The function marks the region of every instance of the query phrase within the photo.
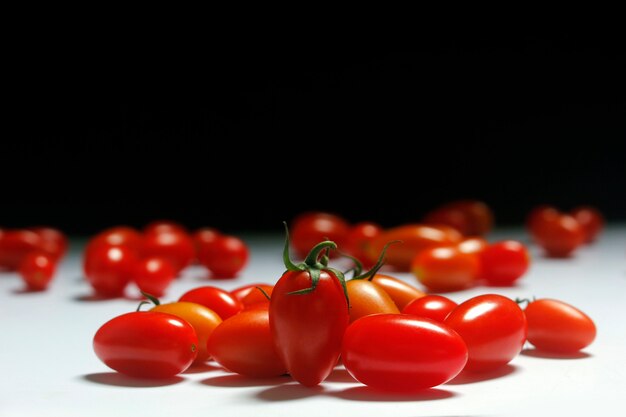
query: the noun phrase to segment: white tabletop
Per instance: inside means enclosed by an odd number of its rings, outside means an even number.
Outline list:
[[[0,416],[104,416],[108,417],[141,416],[308,416],[333,415],[366,417],[388,415],[405,416],[496,415],[606,415],[622,406],[622,396],[626,391],[626,315],[623,309],[626,292],[626,227],[622,225],[607,230],[597,244],[581,249],[574,258],[565,260],[545,259],[534,247],[532,268],[515,288],[479,288],[448,294],[453,300],[461,301],[478,294],[496,292],[511,297],[548,297],[560,299],[580,308],[595,320],[598,330],[597,340],[577,358],[559,359],[540,357],[527,350],[508,366],[495,373],[472,379],[460,377],[425,394],[402,396],[377,393],[357,383],[343,370],[337,370],[319,388],[307,389],[285,377],[262,380],[254,380],[227,373],[212,365],[192,369],[179,377],[165,381],[139,381],[116,374],[97,359],[91,347],[92,337],[101,324],[117,315],[134,310],[137,301],[126,300],[90,301],[90,286],[81,277],[80,242],[74,242],[73,250],[63,263],[50,289],[42,293],[23,293],[21,280],[14,274],[3,273],[0,278]],[[187,290],[200,285],[218,285],[228,290],[250,282],[276,282],[283,270],[281,263],[281,236],[254,236],[248,238],[252,253],[251,263],[240,278],[227,281],[209,281],[199,267],[189,268],[162,299],[174,300]],[[513,238],[526,239],[521,230],[499,230],[490,239]],[[415,283],[409,274],[396,275]]]

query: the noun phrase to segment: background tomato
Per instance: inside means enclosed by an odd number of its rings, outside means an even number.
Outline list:
[[[5,230],[0,239],[0,268],[5,268],[9,270],[17,270],[25,257],[30,252],[43,250],[44,241],[40,235],[30,230]]]
[[[45,290],[48,286],[54,275],[56,267],[55,259],[52,256],[42,252],[29,252],[23,259],[19,269],[19,273],[29,290],[36,291]]]
[[[384,230],[378,224],[370,222],[362,222],[351,227],[346,237],[346,252],[356,258],[366,267],[370,267],[374,265],[368,254],[368,248],[372,240],[381,234]]]
[[[335,242],[340,249],[344,247],[346,242],[347,237],[350,231],[350,227],[347,221],[337,215],[320,212],[315,212],[311,213],[304,213],[294,219],[291,226],[291,244],[298,257],[304,258],[313,247],[320,242],[327,240]]]
[[[145,232],[141,253],[143,258],[154,257],[161,257],[169,260],[178,272],[190,265],[195,258],[195,248],[192,239],[186,232],[174,228],[168,229],[156,228],[146,234]]]
[[[464,235],[469,236],[477,236],[486,234],[492,229],[494,218],[493,213],[489,207],[483,202],[476,200],[460,200],[445,204],[437,208],[426,215],[424,222],[431,224],[442,224],[450,226],[456,229]]]
[[[94,246],[88,246],[87,250],[84,256],[84,271],[86,278],[97,294],[108,297],[117,296],[122,296],[127,285],[130,281],[134,272],[137,261],[137,256],[135,251],[127,246],[109,246],[105,244],[98,244]]]
[[[89,251],[90,247],[104,244],[106,246],[126,246],[139,253],[141,249],[143,241],[143,237],[141,233],[134,228],[123,226],[118,226],[103,231],[94,236],[88,243],[86,251]]]
[[[204,245],[210,245],[214,243],[221,234],[217,229],[209,227],[205,227],[195,231],[191,236],[195,246],[196,250],[196,254],[198,254]]]
[[[212,278],[234,278],[247,264],[249,257],[249,251],[247,245],[240,239],[234,236],[223,235],[215,239],[217,240],[209,245],[203,245],[198,254],[198,258],[199,262],[212,272]]]
[[[464,289],[471,286],[475,283],[479,270],[479,262],[476,255],[462,252],[457,247],[435,247],[420,252],[415,258],[412,264],[412,271],[421,284],[433,291],[452,291]]]
[[[174,279],[175,279],[177,272],[173,265],[168,259],[157,257],[150,257],[138,261],[135,266],[133,273],[132,278],[140,291],[150,294],[156,297],[161,297]]]
[[[430,319],[439,322],[444,322],[449,313],[457,306],[457,303],[444,296],[431,294],[414,300],[405,306],[406,307],[402,310],[402,314],[409,314]]]
[[[584,231],[576,219],[571,216],[562,214],[555,217],[548,217],[536,222],[532,231],[534,240],[542,247],[549,256],[558,257],[566,257],[572,254],[585,240],[585,235]]]
[[[68,240],[66,235],[61,231],[57,229],[49,227],[35,227],[27,229],[32,231],[40,236],[42,240],[41,251],[46,253],[58,260],[64,256],[68,248]]]
[[[480,277],[484,279],[491,285],[511,285],[525,274],[529,267],[530,263],[530,256],[526,247],[518,241],[509,240],[495,243],[489,246],[480,253],[481,269]]]
[[[596,208],[588,206],[581,206],[572,210],[571,215],[580,223],[585,235],[585,242],[589,243],[594,241],[602,230],[605,222],[602,213]]]
[[[240,312],[243,308],[243,304],[229,293],[226,291],[214,286],[203,286],[188,291],[179,298],[179,301],[183,301],[195,303],[205,306],[215,312],[224,320]]]
[[[144,227],[143,232],[146,234],[158,233],[169,232],[177,232],[185,234],[189,234],[188,233],[187,229],[180,223],[169,220],[157,220],[150,223]]]

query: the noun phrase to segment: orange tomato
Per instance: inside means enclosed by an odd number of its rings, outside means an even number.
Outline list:
[[[371,281],[384,290],[394,302],[400,311],[409,303],[415,299],[425,296],[425,293],[404,281],[384,274],[376,274]]]
[[[479,262],[478,257],[474,254],[461,252],[457,247],[439,247],[426,250],[417,255],[413,262],[412,271],[421,284],[434,291],[451,291],[460,290],[469,287],[476,281],[479,271]]]
[[[395,314],[399,314],[399,309],[389,295],[378,285],[366,279],[351,280],[346,282],[347,291],[350,302],[350,323],[359,318],[373,314],[384,313]]]

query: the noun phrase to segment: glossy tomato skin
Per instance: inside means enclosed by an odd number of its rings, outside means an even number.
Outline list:
[[[346,252],[359,260],[366,267],[370,267],[374,265],[368,254],[368,248],[372,240],[381,234],[383,230],[381,226],[372,222],[362,222],[351,227],[346,237]]]
[[[484,238],[476,237],[470,237],[462,240],[457,246],[460,252],[468,254],[474,254],[478,255],[485,249],[490,245]]]
[[[251,377],[264,378],[282,375],[286,373],[287,369],[278,354],[272,336],[269,323],[269,314],[267,309],[255,309],[244,311],[237,315],[232,317],[225,321],[214,330],[208,342],[208,351],[215,361],[225,368],[233,372]]]
[[[223,235],[219,237],[211,244],[201,246],[198,256],[199,262],[212,272],[212,278],[233,278],[247,265],[249,257],[249,250],[244,241],[234,236]]]
[[[528,341],[538,349],[550,352],[567,354],[578,352],[592,343],[596,336],[596,327],[592,319],[578,309],[564,302],[552,299],[539,299],[528,304],[524,311],[528,322]]]
[[[234,289],[229,292],[233,297],[241,302],[244,298],[258,286],[262,287],[269,286],[273,286],[269,284],[263,283],[256,283],[252,284],[247,284],[243,286]]]
[[[291,244],[296,253],[299,257],[304,258],[311,249],[321,241],[328,240],[335,242],[339,248],[345,247],[347,237],[350,231],[350,227],[347,221],[336,215],[328,213],[316,212],[303,214],[294,219],[291,228]],[[335,256],[333,251],[330,256]]]
[[[191,237],[185,232],[175,229],[171,229],[161,230],[157,228],[151,232],[145,233],[141,253],[143,258],[154,257],[161,257],[169,260],[178,272],[190,265],[195,258],[195,248]]]
[[[519,354],[526,340],[527,330],[527,323],[524,313],[514,301],[497,294],[484,294],[470,299],[458,305],[445,319],[445,323],[457,332],[464,340],[468,348],[469,358],[465,369],[469,371],[486,371],[498,368],[508,363]]]
[[[224,320],[240,312],[243,308],[243,304],[229,293],[226,291],[214,286],[203,286],[188,291],[179,298],[179,301],[183,301],[195,303],[202,305],[214,311]]]
[[[222,319],[213,311],[199,304],[187,302],[174,302],[176,303],[161,304],[152,308],[151,311],[171,314],[184,320],[192,326],[198,339],[196,362],[203,362],[209,359],[210,355],[207,350],[207,342],[213,331],[222,323]]]
[[[421,225],[405,225],[387,230],[377,237],[372,240],[369,249],[369,255],[371,260],[376,260],[386,244],[392,241],[397,240],[403,242],[389,247],[386,254],[386,263],[396,268],[401,271],[410,271],[411,263],[419,252],[433,247],[442,246],[450,246],[458,243],[462,240],[462,236],[459,232],[452,228]]]
[[[135,266],[134,272],[132,277],[135,283],[140,290],[156,297],[160,297],[164,295],[165,291],[176,277],[177,272],[175,268],[168,259],[157,257],[150,257],[138,261]]]
[[[456,247],[437,247],[428,249],[421,252],[416,256],[412,264],[412,271],[421,284],[433,291],[453,291],[465,289],[473,285],[477,278],[480,266],[479,261],[476,255],[462,252]]]
[[[377,284],[366,279],[359,279],[357,280],[351,280],[346,282],[348,297],[350,301],[350,321],[351,323],[362,317],[374,314],[399,314],[400,312],[396,305],[389,295]]]
[[[581,206],[572,210],[571,215],[578,221],[582,228],[585,236],[585,243],[590,243],[594,241],[600,233],[604,227],[604,218],[601,212],[594,207],[588,206]]]
[[[584,242],[585,236],[584,231],[576,219],[571,216],[562,214],[536,223],[533,233],[534,240],[544,249],[547,255],[554,257],[565,257],[569,256]]]
[[[373,284],[374,283],[384,290],[394,302],[399,310],[401,311],[407,304],[416,299],[427,295],[424,292],[416,288],[410,284],[400,279],[384,274],[376,274],[372,280]]]
[[[481,269],[481,277],[489,284],[503,286],[512,285],[526,273],[530,265],[530,255],[525,245],[517,241],[509,240],[495,243],[489,246],[480,253]]]
[[[99,244],[94,246],[90,246],[85,254],[83,267],[86,278],[97,294],[108,297],[122,296],[127,285],[130,281],[134,272],[137,261],[137,256],[135,251],[131,248],[127,246],[109,246],[105,244]]]
[[[269,310],[270,326],[277,351],[292,377],[301,384],[309,387],[317,385],[329,375],[337,363],[340,354],[342,337],[349,323],[348,305],[343,288],[338,278],[329,271],[322,270],[315,290],[305,294],[290,294],[290,292],[311,288],[311,277],[308,271],[288,271],[283,274],[274,287]]]
[[[38,252],[34,251],[27,254],[24,258],[19,268],[19,273],[29,290],[34,291],[41,291],[47,288],[54,275],[56,268],[56,259],[50,255],[42,252]]]
[[[468,350],[462,338],[453,330],[444,324],[429,319],[401,314],[381,314],[364,317],[351,324],[346,331],[343,341],[341,357],[345,367],[352,376],[362,383],[376,389],[390,391],[414,391],[440,385],[454,378],[464,367],[468,358]]]
[[[10,270],[17,270],[28,253],[35,251],[41,251],[44,242],[40,235],[30,230],[5,230],[0,239],[0,269],[3,268]]]
[[[273,290],[273,285],[259,285],[250,292],[242,299],[242,303],[245,309],[253,305],[260,304],[269,304],[269,299],[265,296],[271,297]],[[260,291],[263,290],[263,292]]]
[[[430,294],[412,301],[402,310],[402,314],[408,314],[426,318],[443,323],[450,312],[457,307],[457,303],[444,296],[432,294]]]
[[[182,372],[189,367],[197,355],[198,339],[192,326],[184,320],[169,314],[153,312],[132,312],[114,318],[103,325],[96,333],[93,340],[93,348],[98,358],[109,367],[119,372],[133,377],[146,378],[169,378]]]

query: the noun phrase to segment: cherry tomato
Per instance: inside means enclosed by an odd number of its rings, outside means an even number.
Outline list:
[[[19,273],[29,290],[34,291],[41,291],[47,288],[54,275],[56,267],[55,258],[45,253],[35,251],[27,254],[23,259],[19,269]]]
[[[173,228],[165,230],[156,228],[151,232],[145,234],[142,250],[142,257],[161,257],[169,260],[178,272],[190,265],[195,258],[195,250],[193,242],[190,236],[185,232]]]
[[[93,340],[93,348],[98,358],[109,367],[119,372],[130,376],[144,378],[166,378],[174,376],[186,370],[194,360],[197,354],[198,340],[193,327],[184,320],[170,314],[153,312],[132,312],[113,318],[98,329]]]
[[[362,317],[374,314],[388,313],[389,314],[399,314],[399,309],[389,295],[377,284],[366,279],[353,279],[346,283],[348,295],[350,302],[350,323]]]
[[[424,218],[424,224],[435,226],[445,225],[455,229],[465,236],[471,235],[470,231],[471,227],[469,217],[467,213],[459,208],[449,207],[441,207],[443,208],[438,208],[428,213]]]
[[[526,224],[528,231],[534,236],[539,228],[541,228],[543,223],[547,221],[552,221],[558,218],[561,214],[558,209],[552,206],[546,205],[541,205],[532,209],[527,217]]]
[[[346,252],[359,260],[364,266],[369,267],[374,265],[368,255],[368,247],[371,241],[382,233],[383,229],[378,224],[370,222],[363,222],[355,225],[350,229],[346,237]]]
[[[385,274],[376,274],[372,280],[372,281],[386,292],[394,302],[399,310],[401,311],[407,304],[415,299],[425,296],[425,293],[404,281]]]
[[[594,207],[586,206],[581,206],[572,210],[571,214],[579,223],[583,229],[585,236],[585,242],[589,243],[594,241],[602,230],[604,226],[604,219],[600,211]]]
[[[106,246],[126,246],[131,248],[138,253],[141,249],[143,241],[143,238],[140,232],[132,228],[124,226],[118,226],[106,230],[98,234],[89,241],[86,251],[89,251],[90,247],[104,244]]]
[[[444,324],[429,319],[401,314],[380,314],[361,318],[350,325],[346,331],[343,340],[341,356],[346,370],[356,379],[362,383],[376,389],[392,391],[414,391],[440,385],[450,380],[460,373],[468,360],[468,350],[462,338],[453,330]]]
[[[202,246],[198,256],[199,262],[212,272],[213,278],[233,278],[246,266],[249,256],[249,250],[245,243],[240,239],[234,236],[220,236],[213,244]]]
[[[68,245],[68,240],[64,233],[57,229],[49,227],[36,227],[28,229],[28,230],[32,231],[39,235],[42,239],[41,250],[58,260],[62,258],[67,251]]]
[[[214,311],[224,320],[240,312],[243,308],[243,304],[226,291],[216,287],[210,286],[203,286],[191,290],[185,293],[180,297],[179,301],[183,301],[195,303],[202,305]]]
[[[471,286],[475,283],[479,270],[479,262],[476,255],[462,252],[457,247],[435,247],[420,252],[415,258],[412,265],[412,271],[421,284],[434,291],[452,291],[464,289]]]
[[[416,299],[411,302],[402,310],[402,314],[410,314],[415,316],[428,318],[438,322],[444,322],[449,313],[457,306],[457,303],[444,296],[438,295],[426,295],[426,296]]]
[[[208,342],[208,351],[215,361],[225,368],[236,373],[252,377],[269,377],[281,375],[287,372],[286,367],[278,355],[272,336],[269,323],[269,314],[267,309],[244,310],[239,314],[226,320],[214,330]]]
[[[300,383],[306,386],[315,386],[325,379],[331,373],[338,361],[341,349],[341,340],[349,322],[349,312],[344,278],[341,272],[328,268],[317,260],[327,248],[336,248],[335,243],[328,241],[320,243],[313,248],[302,263],[294,265],[288,257],[289,240],[287,237],[283,257],[287,270],[274,286],[269,308],[270,326],[275,344],[279,354],[291,376]]]
[[[430,213],[426,217],[430,223],[434,222],[448,225],[454,227],[466,236],[477,235],[483,235],[489,232],[493,226],[493,213],[489,207],[483,202],[475,200],[461,200],[448,203],[439,207]]]
[[[530,261],[530,256],[525,246],[517,241],[510,240],[495,243],[489,246],[480,253],[481,269],[481,278],[485,279],[488,284],[502,286],[511,285],[525,274],[529,267]]]
[[[192,326],[198,339],[198,345],[196,362],[203,362],[209,359],[210,355],[207,349],[207,342],[213,331],[222,323],[222,319],[213,311],[199,304],[187,302],[174,302],[176,303],[162,304],[152,307],[151,311],[171,314],[184,320]]]
[[[485,239],[478,237],[470,237],[472,238],[467,238],[460,242],[457,246],[460,252],[468,254],[479,254],[490,245],[488,243]]]
[[[214,243],[222,234],[216,229],[208,227],[204,227],[195,231],[191,236],[194,243],[196,249],[196,253],[198,253],[204,245],[210,245]]]
[[[588,346],[594,341],[596,334],[596,328],[594,322],[584,313],[578,309],[564,302],[552,299],[540,299],[529,303],[524,312],[528,323],[528,341],[538,349],[558,353],[575,353]]]
[[[133,275],[134,282],[140,290],[156,297],[161,297],[174,279],[175,279],[177,272],[173,265],[168,259],[157,257],[152,257],[139,260],[136,265]]]
[[[292,224],[291,243],[298,257],[304,258],[311,249],[318,243],[325,240],[334,241],[340,249],[345,245],[347,237],[350,231],[350,225],[342,218],[333,214],[318,212],[312,213],[305,213],[297,217]]]
[[[386,263],[402,271],[409,271],[413,260],[419,252],[437,246],[448,246],[456,244],[462,240],[462,235],[457,231],[453,229],[421,225],[406,225],[387,230],[377,237],[373,239],[369,247],[369,255],[371,260],[375,260],[388,242],[398,240],[403,243],[389,247],[386,257]]]
[[[167,220],[158,220],[150,223],[144,227],[143,232],[146,234],[158,233],[169,232],[178,232],[184,234],[188,233],[187,229],[179,223],[173,221]]]
[[[469,358],[465,369],[472,371],[485,371],[495,369],[508,363],[519,354],[526,339],[527,325],[524,313],[514,301],[497,294],[485,294],[470,299],[462,303],[452,310],[446,318],[445,323],[457,332],[464,340],[468,348]]]
[[[244,298],[257,287],[262,287],[269,286],[273,287],[272,285],[264,283],[256,283],[254,284],[247,284],[230,291],[230,294],[239,301],[243,301]]]
[[[104,244],[99,244],[94,246],[90,246],[85,254],[84,263],[84,271],[86,278],[97,294],[109,297],[116,296],[122,296],[127,285],[130,281],[135,270],[137,259],[136,252],[131,248],[127,246],[108,246]]]
[[[242,299],[242,303],[245,308],[261,303],[269,304],[269,300],[266,295],[270,297],[273,291],[273,285],[261,285],[256,287],[251,291]],[[258,289],[260,288],[264,291],[262,292]]]
[[[545,251],[549,256],[556,257],[567,257],[584,242],[585,234],[583,229],[574,217],[567,215],[560,215],[555,218],[549,218],[536,223],[532,232],[535,240]]]
[[[44,242],[41,236],[33,231],[25,230],[6,230],[0,239],[0,268],[5,268],[11,270],[17,270],[28,253],[35,251],[42,251]]]

